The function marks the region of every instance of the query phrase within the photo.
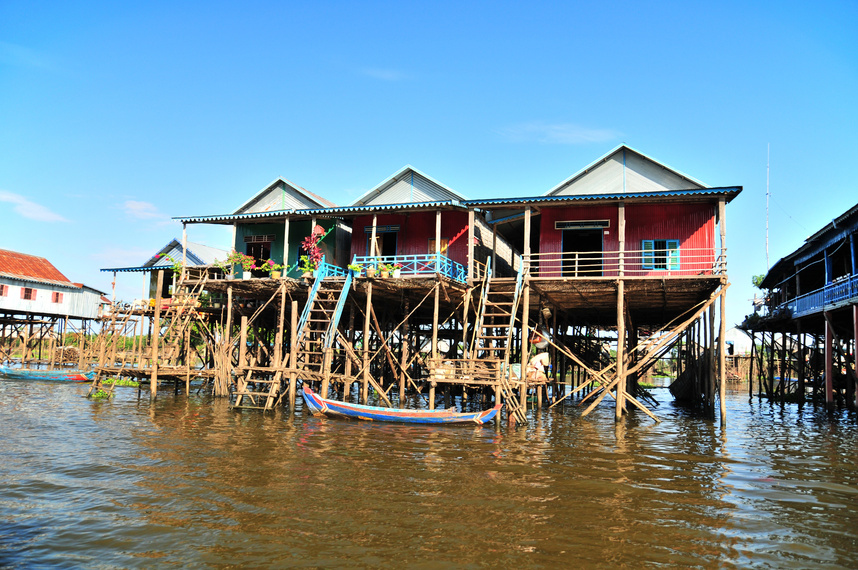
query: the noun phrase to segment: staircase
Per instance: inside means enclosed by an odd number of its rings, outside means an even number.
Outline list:
[[[351,272],[345,276],[329,276],[324,272],[319,274],[308,294],[308,298],[298,324],[298,337],[295,363],[289,362],[287,356],[282,366],[272,376],[269,371],[255,370],[252,362],[245,375],[238,379],[233,408],[269,410],[273,408],[282,396],[283,369],[288,367],[303,369],[314,379],[324,379],[330,370],[330,358],[326,356],[333,344],[337,328],[352,281]]]
[[[165,365],[176,365],[181,355],[183,343],[189,328],[198,317],[197,308],[200,295],[204,291],[207,280],[207,275],[200,280],[196,282],[193,288],[177,287],[179,293],[175,295],[164,309],[164,318],[169,321],[167,328],[160,338],[161,346],[159,356]]]

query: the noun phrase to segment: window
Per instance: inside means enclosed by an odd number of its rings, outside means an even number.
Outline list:
[[[31,301],[36,299],[36,290],[33,288],[22,287],[21,292],[21,298],[24,300],[31,300]]]
[[[656,240],[642,240],[642,269],[665,270],[680,270],[680,261],[679,240],[671,240],[660,239]]]
[[[52,292],[52,303],[62,303],[63,299],[63,293],[59,292]]]
[[[9,292],[9,286],[4,284],[0,284],[0,297],[7,296],[8,296]]]

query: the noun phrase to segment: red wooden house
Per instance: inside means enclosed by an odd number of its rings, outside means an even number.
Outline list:
[[[698,296],[706,295],[726,277],[726,232],[724,224],[724,206],[741,192],[741,187],[711,187],[622,144],[539,197],[467,201],[465,205],[486,211],[489,223],[498,225],[506,238],[521,251],[531,279],[555,281],[615,281],[618,277],[647,280],[684,279],[685,285],[674,283],[661,286],[661,292],[650,291],[654,301],[641,296],[641,304],[664,308],[673,303],[677,312],[698,297],[681,293],[696,290]],[[561,286],[551,297],[560,302],[571,288]],[[711,282],[688,287],[689,280],[696,278]],[[560,304],[575,307],[574,294],[570,294],[568,303]]]

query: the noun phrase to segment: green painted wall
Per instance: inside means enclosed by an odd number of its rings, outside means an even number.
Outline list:
[[[233,246],[236,250],[243,253],[247,251],[244,238],[248,236],[273,235],[275,240],[271,243],[271,258],[276,262],[290,267],[295,266],[303,252],[299,251],[301,242],[310,234],[311,224],[310,220],[298,221],[292,220],[289,225],[288,254],[284,264],[284,244],[285,222],[281,221],[259,224],[239,224],[236,229],[236,240]],[[326,255],[326,261],[333,263],[336,255],[336,247],[335,232],[330,232],[319,246]],[[328,230],[335,224],[334,220],[318,220],[317,224]],[[296,268],[287,275],[294,277],[300,273]]]

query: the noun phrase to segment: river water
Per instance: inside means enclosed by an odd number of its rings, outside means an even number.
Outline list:
[[[575,404],[538,412],[527,429],[466,426],[420,427],[345,421],[285,413],[231,412],[224,401],[161,393],[153,406],[133,388],[117,388],[113,401],[86,400],[87,386],[0,380],[0,451],[0,567],[139,568],[258,568],[281,567],[434,568],[663,567],[858,568],[858,439],[855,414],[748,401],[747,393],[729,394],[727,429],[674,405],[666,389],[655,389],[660,425],[637,412],[617,425],[607,402],[586,418]]]

